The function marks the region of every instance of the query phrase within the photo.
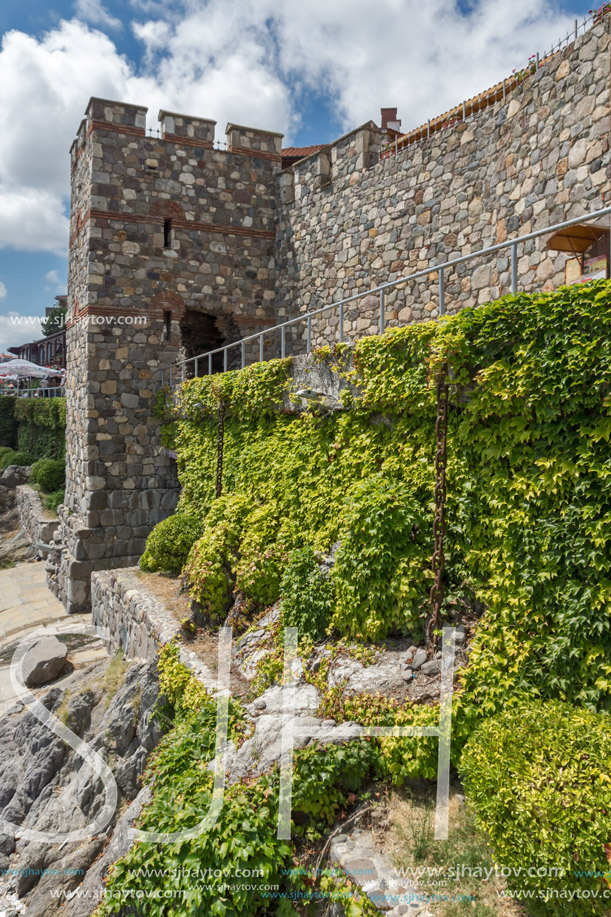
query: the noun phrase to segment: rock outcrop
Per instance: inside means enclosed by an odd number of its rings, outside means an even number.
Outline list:
[[[40,700],[53,716],[86,742],[113,770],[118,790],[118,809],[104,832],[75,843],[62,843],[61,834],[92,824],[105,803],[105,787],[86,762],[28,710],[17,704],[0,722],[0,808],[5,833],[0,836],[0,869],[5,877],[0,890],[0,913],[17,916],[23,903],[29,917],[50,917],[63,912],[58,901],[84,882],[96,892],[83,899],[77,909],[66,913],[91,914],[99,902],[101,879],[110,864],[128,848],[126,827],[130,814],[139,811],[146,794],[141,787],[142,772],[148,756],[161,737],[161,729],[152,715],[159,693],[155,664],[135,663],[121,671],[119,666],[101,662],[62,680],[61,686],[51,687]],[[57,844],[21,839],[8,829],[6,824],[60,835]],[[137,799],[141,800],[120,814],[121,807]],[[87,872],[96,859],[95,871]],[[105,856],[96,860],[105,846]]]

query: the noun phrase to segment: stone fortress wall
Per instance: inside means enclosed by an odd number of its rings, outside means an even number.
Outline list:
[[[386,158],[379,157],[384,135],[371,121],[286,170],[281,169],[281,134],[228,124],[226,149],[216,149],[213,121],[161,111],[160,137],[147,136],[144,107],[92,98],[72,149],[72,201],[68,309],[67,453],[68,463],[66,506],[60,509],[58,548],[49,558],[50,584],[72,613],[89,610],[91,572],[136,564],[152,527],[175,509],[178,493],[174,462],[160,444],[160,421],[154,417],[155,373],[182,358],[242,338],[330,302],[474,250],[594,210],[610,202],[610,16],[605,18],[492,106]],[[446,277],[446,310],[451,312],[510,292],[509,253],[463,266]],[[433,270],[425,280],[386,294],[387,325],[429,320],[438,317],[437,275]],[[528,243],[519,254],[520,289],[546,289],[563,283],[566,255],[547,251],[543,239]],[[378,331],[378,297],[372,295],[345,309],[345,338]],[[337,315],[330,314],[313,323],[313,344],[337,341]],[[296,350],[301,331],[287,340],[287,353]],[[278,355],[278,342],[269,339],[266,356]],[[258,346],[245,352],[247,360],[258,357]]]
[[[161,112],[161,137],[147,137],[143,107],[92,98],[72,149],[72,201],[67,333],[67,482],[65,507],[60,510],[60,549],[51,554],[49,583],[72,613],[89,609],[91,572],[136,564],[152,527],[174,510],[178,496],[174,463],[160,444],[160,421],[154,418],[154,372],[184,354],[185,340],[205,351],[207,342],[232,340],[275,323],[273,262],[276,173],[280,170],[280,135],[229,125],[227,150],[213,149],[214,122]]]
[[[610,203],[610,74],[609,15],[600,23],[549,59],[510,94],[466,120],[380,160],[375,154],[382,138],[374,125],[366,125],[298,163],[280,177],[282,201],[278,206],[276,256],[278,314],[288,318],[439,263],[592,211]],[[498,256],[488,256],[446,273],[446,312],[489,301],[511,291],[509,250]],[[439,313],[437,273],[386,293],[386,324],[391,325],[434,319]],[[545,251],[545,238],[524,245],[518,254],[519,289],[529,291],[552,289],[564,283],[566,255]],[[346,308],[344,331],[347,337],[377,332],[379,301],[377,294]],[[337,314],[315,321],[314,343],[337,341]]]

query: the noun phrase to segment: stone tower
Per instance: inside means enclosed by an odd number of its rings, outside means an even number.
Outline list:
[[[160,444],[160,422],[153,417],[155,372],[172,363],[274,325],[274,214],[282,135],[233,125],[227,127],[226,149],[214,149],[214,122],[161,111],[159,137],[146,136],[146,108],[92,98],[71,149],[72,193],[67,329],[67,479],[65,507],[61,511],[57,548],[49,557],[49,582],[71,613],[89,611],[91,571],[136,564],[152,527],[174,510],[179,492],[173,460]]]

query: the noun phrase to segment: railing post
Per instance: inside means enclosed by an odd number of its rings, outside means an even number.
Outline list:
[[[340,303],[339,310],[339,342],[343,344],[344,336],[344,318],[343,303]]]
[[[264,337],[262,332],[259,336],[259,361],[263,362],[264,356]]]
[[[198,366],[199,360],[198,362],[198,357],[195,357],[194,364],[194,378],[198,378]]]
[[[439,276],[439,312],[440,316],[444,314],[445,310],[445,295],[444,276],[444,272],[441,267],[438,272]]]
[[[383,335],[385,328],[385,307],[384,290],[380,290],[380,295],[379,318],[379,333]]]
[[[311,321],[311,317],[312,316],[308,315],[307,320],[306,344],[308,354],[312,348],[312,339],[311,332],[312,328]]]
[[[226,346],[224,349],[224,372],[228,372],[228,349]]]
[[[186,362],[182,362],[181,377],[181,382],[184,383],[186,379]]]
[[[208,355],[208,375],[212,375],[212,355],[210,352]]]
[[[517,246],[514,242],[511,247],[511,290],[512,294],[516,294],[518,291],[518,284],[517,261]]]
[[[169,383],[171,389],[173,386],[173,368],[174,367],[170,366],[169,373]]]
[[[243,340],[241,343],[241,368],[244,369],[245,365],[245,345]]]
[[[281,326],[281,358],[284,359],[285,357],[286,344],[285,335],[285,326],[283,323]]]

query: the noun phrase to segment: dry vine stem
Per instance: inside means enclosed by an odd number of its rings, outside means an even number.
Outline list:
[[[220,399],[218,409],[217,444],[217,462],[216,485],[216,498],[219,498],[222,494],[223,457],[224,441],[224,403]]]
[[[430,594],[431,612],[427,626],[427,640],[430,646],[437,647],[441,617],[441,609],[444,597],[443,576],[445,566],[444,539],[446,523],[445,512],[446,488],[448,385],[447,377],[448,368],[445,362],[436,374],[436,395],[437,407],[436,430],[435,481],[434,499],[435,509],[433,528],[434,548],[432,558],[433,583]]]

